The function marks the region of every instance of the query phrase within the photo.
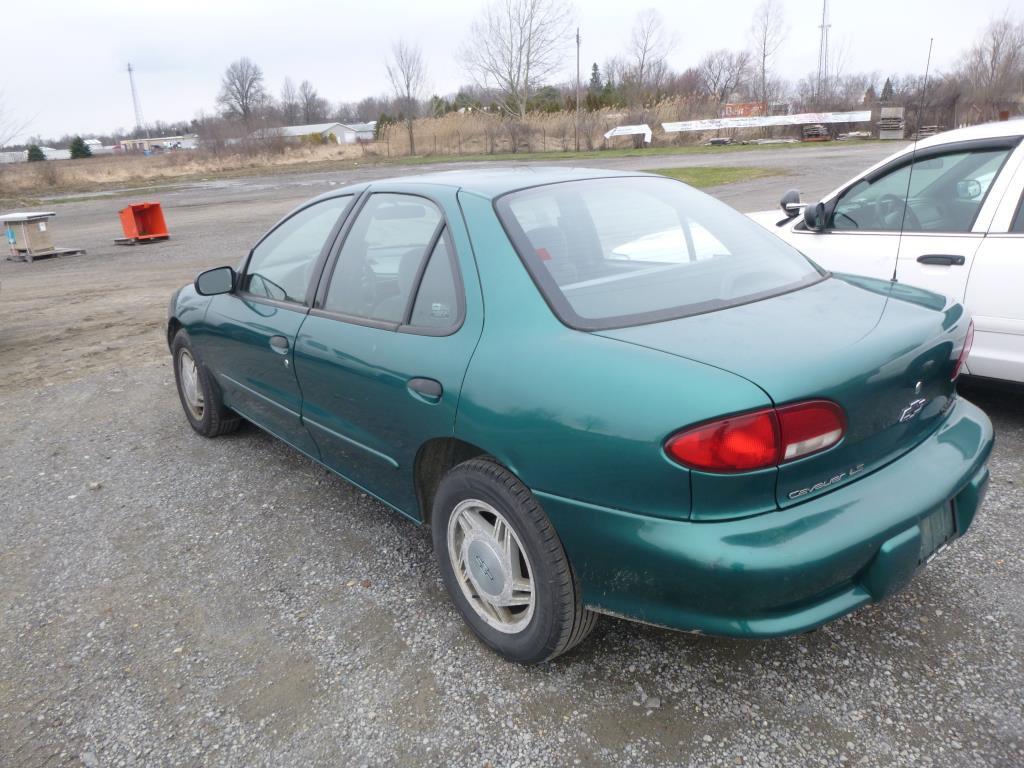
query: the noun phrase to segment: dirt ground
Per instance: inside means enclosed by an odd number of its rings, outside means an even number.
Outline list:
[[[547,666],[525,669],[500,662],[473,639],[448,602],[436,573],[428,535],[254,427],[217,441],[203,440],[188,430],[177,401],[162,328],[169,294],[204,268],[238,262],[261,233],[295,204],[334,185],[395,173],[379,169],[208,182],[159,194],[173,239],[149,246],[117,247],[119,196],[55,205],[54,233],[59,245],[87,248],[87,256],[0,265],[0,754],[1,766],[284,766],[383,765],[832,766],[1022,766],[1024,761],[1024,414],[1020,393],[978,388],[967,391],[992,417],[998,431],[990,496],[969,535],[924,570],[905,592],[810,635],[758,643],[689,636],[606,618],[581,649]],[[875,145],[744,153],[735,164],[779,167],[786,175],[711,190],[743,211],[772,207],[787,186],[817,197],[890,150]],[[646,164],[631,158],[599,163],[614,167],[666,167],[664,156]],[[729,164],[718,154],[707,165]]]

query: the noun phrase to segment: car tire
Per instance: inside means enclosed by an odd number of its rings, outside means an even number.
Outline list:
[[[189,423],[196,432],[206,437],[214,437],[236,431],[242,419],[224,405],[219,388],[207,368],[196,360],[188,332],[181,328],[173,338],[171,349],[176,384],[180,402]]]
[[[447,592],[469,626],[481,641],[508,660],[528,665],[543,662],[565,653],[586,638],[596,624],[597,614],[584,607],[579,584],[555,529],[533,494],[509,471],[493,460],[479,457],[457,465],[444,476],[434,496],[431,521],[434,550]]]

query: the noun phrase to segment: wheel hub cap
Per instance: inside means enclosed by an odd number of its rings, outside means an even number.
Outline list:
[[[468,559],[471,579],[481,590],[491,596],[499,596],[503,592],[505,583],[507,579],[498,555],[489,543],[482,539],[477,539],[468,546]]]
[[[522,631],[532,619],[536,603],[532,566],[518,536],[504,516],[488,503],[473,498],[459,503],[452,512],[448,527],[448,551],[452,568],[463,595],[477,615],[493,628],[511,634]]]
[[[184,401],[188,409],[196,419],[203,419],[204,401],[198,377],[198,371],[194,359],[187,349],[182,349],[179,355],[178,372]]]

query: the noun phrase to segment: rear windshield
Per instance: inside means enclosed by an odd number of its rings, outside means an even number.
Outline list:
[[[616,177],[551,184],[511,193],[497,200],[496,210],[517,251],[543,295],[564,324],[584,330],[606,329],[659,321],[717,310],[794,290],[824,279],[824,273],[797,251],[728,206],[681,183],[654,177]]]

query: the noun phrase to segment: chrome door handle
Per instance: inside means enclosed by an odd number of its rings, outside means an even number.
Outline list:
[[[289,343],[286,337],[278,335],[275,335],[270,337],[269,343],[272,350],[280,354],[286,354],[289,349]]]

